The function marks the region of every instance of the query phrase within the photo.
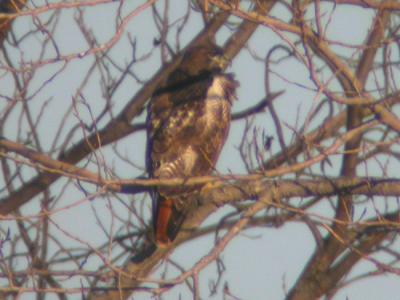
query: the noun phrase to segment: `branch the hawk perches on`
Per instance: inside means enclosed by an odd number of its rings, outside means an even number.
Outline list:
[[[165,85],[161,87],[154,93],[148,108],[146,165],[150,177],[162,179],[175,178],[184,178],[208,175],[213,171],[217,160],[227,137],[230,125],[232,101],[236,98],[235,91],[238,84],[234,79],[232,74],[222,73],[227,64],[222,50],[212,42],[206,42],[187,51],[183,57],[180,65],[167,79]],[[193,195],[199,187],[187,187],[183,186],[167,187],[160,187],[152,189],[153,211],[153,223],[156,243],[160,246],[166,246],[174,240],[184,220],[189,208],[193,203]]]

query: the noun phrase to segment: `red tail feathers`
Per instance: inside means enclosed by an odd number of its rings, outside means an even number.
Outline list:
[[[172,243],[176,236],[184,220],[185,214],[181,211],[177,210],[173,199],[163,197],[159,195],[157,206],[154,218],[154,223],[155,241],[159,247],[165,247]]]

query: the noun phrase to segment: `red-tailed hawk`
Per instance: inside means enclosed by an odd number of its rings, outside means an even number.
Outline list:
[[[184,178],[207,175],[212,172],[225,141],[229,130],[231,109],[232,102],[235,97],[235,90],[238,84],[233,78],[233,74],[223,74],[222,70],[226,63],[221,49],[213,43],[209,42],[188,50],[184,56],[180,65],[168,78],[165,85],[156,91],[148,107],[146,164],[150,177],[163,179],[172,178]],[[190,187],[177,186],[173,187],[155,187],[152,192],[153,206],[153,220],[156,243],[160,246],[165,246],[173,241],[185,217],[194,193],[200,187]]]

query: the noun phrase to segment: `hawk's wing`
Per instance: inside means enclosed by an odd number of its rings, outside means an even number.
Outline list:
[[[209,74],[208,78],[203,78],[175,91],[162,93],[152,99],[148,113],[148,132],[147,165],[150,177],[164,179],[168,178],[198,176],[210,174],[214,167],[227,136],[230,123],[230,109],[236,84],[231,75],[215,75]],[[154,221],[156,240],[160,244],[167,244],[174,239],[185,216],[187,207],[190,206],[188,195],[194,188],[176,187],[161,187],[154,189],[153,196],[154,204]]]

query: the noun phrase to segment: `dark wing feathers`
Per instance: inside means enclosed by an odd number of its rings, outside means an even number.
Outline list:
[[[168,97],[175,102],[164,106],[164,110],[159,109],[156,98],[151,106],[150,127],[149,137],[151,141],[150,150],[150,160],[152,175],[160,176],[158,171],[175,164],[174,172],[171,172],[169,177],[198,176],[211,171],[215,164],[228,132],[230,120],[230,105],[234,94],[232,90],[236,86],[231,77],[220,75],[216,79],[227,85],[221,87],[223,93],[212,93],[207,96],[207,92],[213,82],[209,81],[208,85],[196,86],[198,92],[191,93],[192,89],[184,89],[179,92],[159,97]],[[186,156],[192,155],[196,162],[190,169],[184,167]],[[176,98],[187,100],[176,102]],[[186,164],[190,164],[190,159],[186,159]],[[159,98],[163,103],[167,100]]]

